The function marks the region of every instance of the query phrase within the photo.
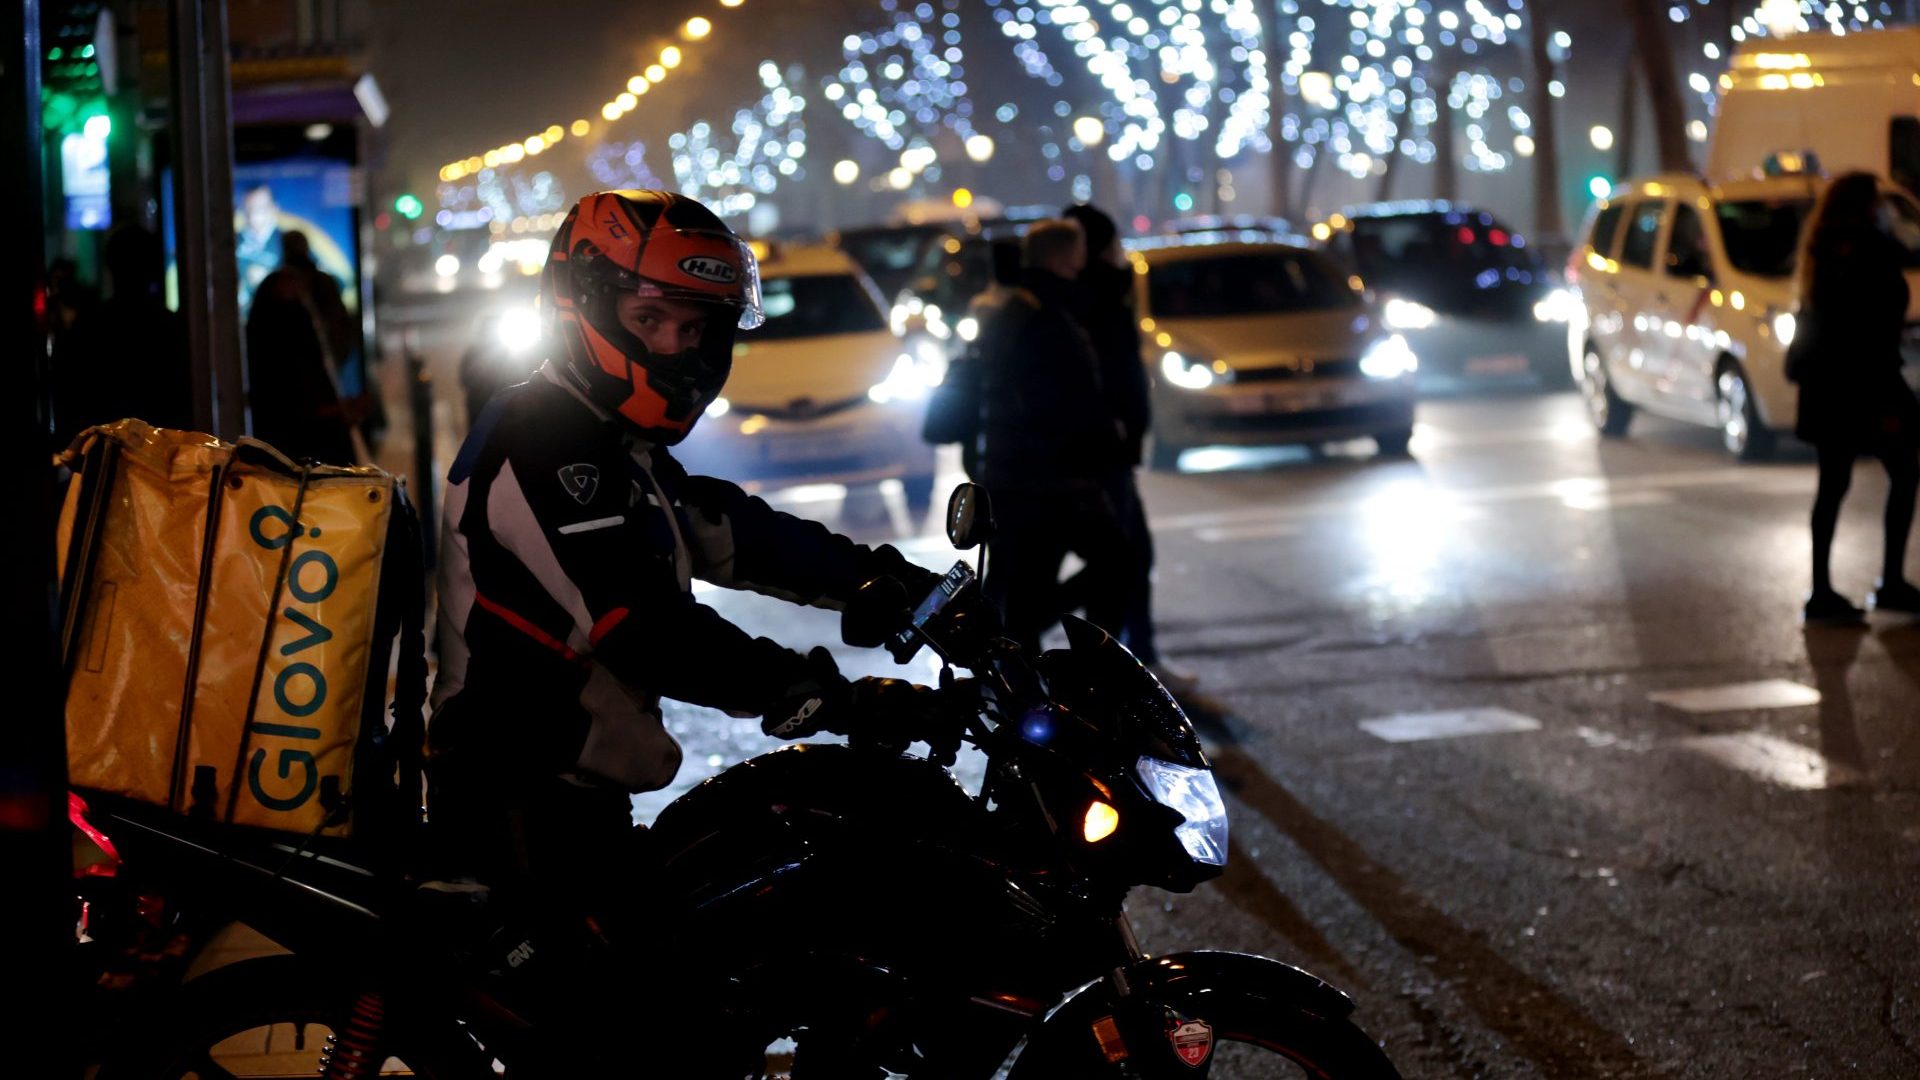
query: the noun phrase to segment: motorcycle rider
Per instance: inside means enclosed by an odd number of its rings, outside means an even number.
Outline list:
[[[685,196],[656,190],[588,194],[574,206],[552,242],[542,284],[546,361],[529,382],[501,392],[477,417],[448,477],[439,567],[438,673],[429,728],[428,778],[434,852],[441,876],[521,883],[542,897],[610,888],[606,874],[645,875],[644,867],[607,865],[638,858],[628,795],[665,787],[677,773],[682,753],[660,720],[662,697],[763,717],[765,733],[786,739],[849,728],[918,689],[896,680],[846,680],[823,647],[804,655],[740,629],[692,597],[693,579],[830,608],[840,608],[865,581],[889,575],[920,596],[938,579],[889,547],[867,548],[814,523],[782,513],[723,479],[689,475],[671,455],[727,381],[737,331],[763,322],[753,253],[707,207]]]

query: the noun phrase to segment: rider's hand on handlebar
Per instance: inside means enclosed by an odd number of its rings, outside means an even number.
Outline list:
[[[957,750],[961,722],[956,720],[950,696],[905,680],[869,677],[849,682],[839,672],[826,648],[815,648],[808,656],[809,675],[789,688],[763,722],[763,732],[784,739],[801,739],[825,731],[847,736],[857,744],[900,750],[915,741],[928,742],[936,760]]]
[[[842,732],[853,712],[854,698],[853,685],[841,675],[829,651],[823,647],[816,647],[807,654],[805,672],[800,679],[789,685],[770,709],[764,715],[762,726],[764,734],[783,739],[800,739],[825,731]]]

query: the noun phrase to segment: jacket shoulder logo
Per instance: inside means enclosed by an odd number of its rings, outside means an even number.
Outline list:
[[[584,463],[577,463],[560,468],[557,473],[564,489],[578,502],[583,505],[590,503],[597,490],[599,482],[599,470],[595,465]]]
[[[739,269],[724,260],[709,256],[688,256],[678,262],[679,269],[690,276],[705,281],[721,284],[731,284],[738,279]]]

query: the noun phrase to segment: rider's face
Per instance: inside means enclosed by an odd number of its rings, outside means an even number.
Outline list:
[[[715,313],[712,305],[668,298],[627,295],[620,298],[618,314],[621,325],[639,338],[651,353],[666,355],[676,354],[700,346],[707,323]]]

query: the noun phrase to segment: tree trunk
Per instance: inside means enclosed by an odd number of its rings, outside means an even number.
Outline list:
[[[1529,28],[1533,106],[1532,126],[1534,142],[1533,170],[1535,209],[1535,239],[1561,239],[1565,232],[1561,169],[1558,147],[1555,102],[1548,86],[1556,74],[1550,51],[1552,29],[1545,17],[1547,6],[1543,0],[1534,0],[1533,20]]]
[[[1295,99],[1282,88],[1282,73],[1291,51],[1285,47],[1282,20],[1275,5],[1269,4],[1263,14],[1263,41],[1271,90],[1267,135],[1270,143],[1269,171],[1270,212],[1275,216],[1291,221],[1293,209],[1290,194],[1292,180],[1294,147],[1283,138],[1285,116],[1298,107]]]
[[[1390,199],[1394,178],[1402,156],[1396,139],[1395,146],[1385,157],[1383,170],[1378,178],[1374,197],[1376,201],[1384,202]]]
[[[1686,133],[1685,109],[1667,32],[1666,5],[1656,0],[1631,0],[1630,9],[1634,23],[1636,49],[1646,81],[1660,167],[1664,171],[1688,172],[1694,169]]]
[[[1454,122],[1453,109],[1449,101],[1452,78],[1451,71],[1440,70],[1436,72],[1437,82],[1430,83],[1437,111],[1433,135],[1435,158],[1434,198],[1451,202],[1458,198],[1457,162],[1454,147]]]
[[[1634,153],[1637,141],[1638,110],[1638,88],[1640,80],[1630,66],[1623,74],[1621,82],[1620,111],[1615,140],[1615,155],[1614,180],[1625,180],[1633,175]]]
[[[1299,193],[1293,204],[1301,215],[1308,216],[1313,215],[1312,198],[1313,190],[1317,176],[1321,171],[1328,152],[1324,145],[1315,145],[1311,162],[1306,169],[1301,181]]]

